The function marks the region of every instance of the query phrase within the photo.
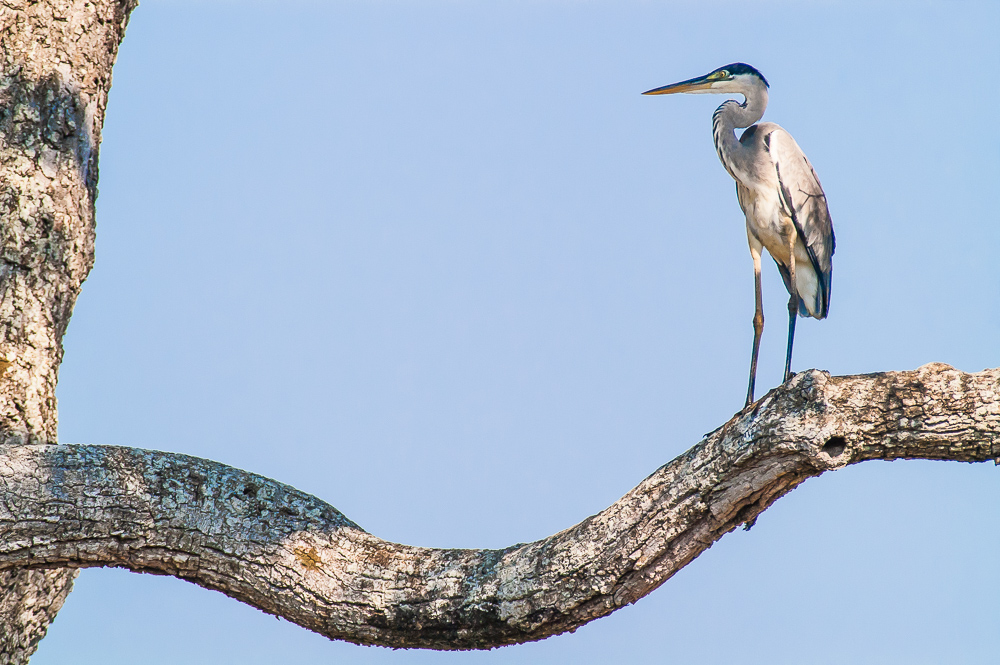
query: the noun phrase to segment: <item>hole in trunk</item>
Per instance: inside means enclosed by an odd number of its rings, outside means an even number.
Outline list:
[[[832,457],[838,457],[843,454],[847,446],[847,442],[845,438],[841,436],[832,436],[824,445],[822,449],[825,453]]]

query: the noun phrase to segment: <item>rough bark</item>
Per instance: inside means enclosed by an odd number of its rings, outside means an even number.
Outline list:
[[[834,377],[820,371],[803,372],[660,469],[603,512],[549,538],[500,550],[446,550],[404,546],[371,536],[327,503],[274,481],[207,460],[130,448],[69,445],[7,446],[0,455],[0,570],[14,566],[113,566],[177,576],[223,593],[330,637],[365,644],[442,649],[476,649],[535,640],[575,628],[650,593],[730,530],[753,522],[761,511],[809,477],[865,460],[911,458],[977,462],[1000,458],[1000,369],[968,374],[934,363],[910,372]]]
[[[79,290],[93,263],[98,148],[113,64],[134,0],[4,0],[0,5],[0,442],[6,445],[55,444],[57,429],[55,389],[62,352],[62,338]],[[72,586],[74,571],[21,571],[11,569],[0,580],[0,663],[25,663]]]
[[[73,569],[62,568],[37,570],[23,569],[11,569],[0,572],[0,587],[3,591],[0,601],[0,616],[16,618],[16,621],[0,623],[0,644],[4,644],[4,649],[0,654],[1,662],[7,665],[27,663],[72,589],[73,583],[78,571]]]
[[[923,458],[973,462],[1000,458],[999,369],[968,375],[937,364],[912,372],[836,378],[816,371],[803,373],[657,471],[607,510],[547,539],[500,550],[441,550],[398,545],[369,535],[329,505],[280,483],[206,460],[128,448],[57,445],[56,383],[64,333],[79,290],[93,263],[97,157],[112,67],[134,0],[3,0],[0,4],[0,594],[0,663],[25,663],[70,590],[76,567],[109,565],[178,576],[287,618],[324,635],[365,644],[446,649],[483,648],[538,639],[577,627],[649,593],[730,530],[753,521],[771,503],[809,477],[867,459]]]

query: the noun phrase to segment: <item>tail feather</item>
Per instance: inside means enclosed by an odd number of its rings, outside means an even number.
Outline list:
[[[828,316],[832,277],[832,270],[825,274],[821,273],[817,275],[811,266],[803,266],[797,273],[796,278],[799,294],[798,312],[800,316],[822,319]],[[792,292],[789,272],[787,267],[774,259],[787,291]]]

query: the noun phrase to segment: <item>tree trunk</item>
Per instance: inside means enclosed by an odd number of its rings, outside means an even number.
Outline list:
[[[109,565],[173,575],[221,592],[328,636],[365,644],[443,649],[485,648],[528,641],[571,630],[650,593],[726,533],[745,524],[809,477],[869,459],[923,458],[972,462],[1000,458],[1000,369],[967,375],[944,365],[929,365],[915,371],[840,378],[815,371],[801,373],[653,474],[608,509],[544,540],[497,550],[441,550],[390,543],[369,534],[326,503],[274,481],[207,460],[128,448],[58,445],[55,391],[63,337],[77,294],[93,263],[97,157],[112,67],[134,0],[5,0],[0,9],[0,238],[0,663],[26,663],[71,588],[76,567]]]
[[[0,604],[0,662],[11,665],[26,663],[44,636],[48,626],[55,617],[72,588],[77,570],[64,568],[43,570],[17,568],[0,572],[0,587],[3,591]]]
[[[0,9],[0,215],[0,440],[7,446],[57,443],[56,383],[62,354],[62,338],[79,291],[93,263],[98,150],[114,60],[135,0],[5,0]],[[0,663],[25,663],[73,585],[74,571],[9,569],[0,578]]]

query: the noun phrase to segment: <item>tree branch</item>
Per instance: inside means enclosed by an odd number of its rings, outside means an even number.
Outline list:
[[[970,375],[938,363],[914,371],[838,377],[817,371],[803,372],[651,475],[607,510],[549,538],[500,550],[447,550],[412,547],[388,542],[367,533],[327,503],[275,481],[199,458],[128,448],[75,445],[0,446],[0,568],[113,566],[175,576],[218,591],[329,637],[364,644],[442,649],[478,649],[535,640],[576,628],[648,594],[728,532],[755,519],[768,506],[808,478],[864,460],[914,458],[977,462],[1000,458],[1000,369]]]

